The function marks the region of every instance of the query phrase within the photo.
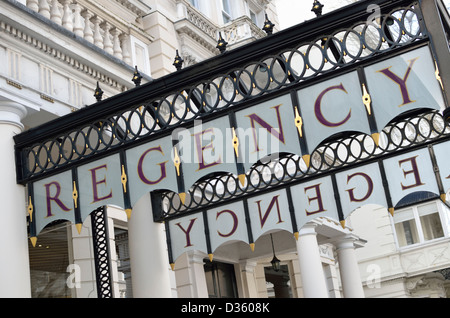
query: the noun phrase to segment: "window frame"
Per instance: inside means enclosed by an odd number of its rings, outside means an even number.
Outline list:
[[[208,298],[238,298],[239,296],[237,284],[236,271],[234,265],[229,263],[222,262],[216,261],[212,261],[212,262],[205,258],[204,263],[204,267],[205,277],[207,281],[208,291]],[[221,282],[224,280],[219,275],[220,272],[225,273],[228,275],[227,279],[229,284],[231,295],[223,295],[222,292],[224,290],[221,286]],[[211,279],[208,277],[211,276]]]
[[[222,20],[223,24],[226,24],[232,22],[233,18],[232,6],[231,5],[230,0],[221,0],[221,12]],[[228,7],[228,10],[230,11],[226,11],[225,5],[224,2],[226,2]],[[226,20],[227,18],[228,20],[227,22]],[[226,19],[225,18],[226,16]]]
[[[401,246],[399,240],[396,228],[396,224],[401,222],[395,222],[395,215],[394,213],[394,217],[391,217],[391,224],[394,236],[395,243],[398,250],[402,250],[409,249],[433,243],[440,240],[444,240],[449,238],[450,226],[450,206],[446,206],[441,200],[432,200],[418,204],[411,205],[402,208],[395,212],[395,213],[399,213],[406,210],[411,209],[413,214],[413,218],[409,220],[414,220],[418,237],[418,241],[412,244]],[[421,217],[419,214],[419,208],[425,206],[434,204],[437,211],[442,228],[444,236],[428,240],[425,240],[424,228],[422,224]]]
[[[189,4],[191,4],[194,8],[199,9],[199,0],[188,0]]]
[[[149,55],[148,46],[142,41],[131,35],[130,38],[130,43],[132,66],[138,65],[139,71],[150,76],[152,71],[151,68]],[[143,49],[142,50],[143,56],[143,61],[144,65],[139,65],[137,58],[137,53],[136,46],[138,46]]]
[[[258,4],[253,1],[249,0],[248,0],[244,2],[245,6],[246,15],[251,19],[253,23],[259,27],[259,26],[264,24],[265,14],[264,7],[259,6]],[[251,18],[253,13],[255,19]]]

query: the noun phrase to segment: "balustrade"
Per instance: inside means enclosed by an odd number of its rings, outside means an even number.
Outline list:
[[[195,8],[186,0],[178,0],[177,5],[178,19],[182,20],[185,19],[202,31],[215,41],[219,38],[219,34],[220,32],[229,45],[237,44],[245,40],[252,39],[258,39],[266,36],[266,33],[255,25],[249,17],[243,16],[232,21],[223,26],[219,26],[214,23]]]
[[[229,45],[237,44],[242,41],[250,39],[257,39],[262,38],[267,35],[264,31],[256,26],[248,16],[243,16],[224,26],[221,31]]]
[[[129,27],[118,19],[114,21],[103,11],[99,10],[95,10],[96,6],[89,4],[89,1],[63,0],[26,0],[27,7],[40,14],[44,17],[72,32],[77,36],[83,39],[128,64],[132,64],[131,57],[130,46]],[[178,4],[178,9],[179,19],[184,18],[204,32],[206,36],[216,41],[220,32],[230,45],[239,43],[250,38],[260,38],[265,36],[264,32],[251,22],[249,17],[242,17],[222,27],[215,24],[190,5],[187,1],[181,0]]]
[[[82,2],[71,0],[27,0],[26,4],[28,8],[40,14],[46,18],[72,32],[77,36],[98,47],[108,53],[130,65],[131,63],[131,55],[129,51],[129,43],[130,38],[126,31],[127,26],[110,21],[103,16],[101,12],[93,12],[92,9],[83,6]]]

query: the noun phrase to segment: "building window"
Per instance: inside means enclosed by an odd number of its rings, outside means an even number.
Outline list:
[[[194,7],[198,9],[199,9],[199,6],[198,1],[200,0],[189,0],[188,2]]]
[[[257,25],[259,25],[257,17],[257,15],[254,11],[250,10],[250,17],[253,23]]]
[[[395,212],[393,220],[398,244],[400,248],[437,239],[446,236],[443,224],[446,224],[444,214],[448,210],[438,201],[434,201],[429,203],[409,207]]]
[[[32,298],[72,298],[72,292],[70,274],[68,271],[70,262],[69,261],[68,230],[70,226],[70,222],[59,222],[59,221],[48,225],[39,235],[36,246],[34,248],[29,241],[30,274],[31,276],[31,294]]]
[[[151,75],[151,71],[149,55],[148,48],[146,44],[133,36],[130,36],[131,45],[132,65],[137,66],[140,72],[144,74]]]
[[[222,0],[222,12],[223,22],[224,24],[228,23],[232,21],[232,13],[231,9],[230,0]]]
[[[257,1],[245,1],[244,3],[245,11],[247,15],[255,25],[263,27],[262,26],[264,22],[265,16],[264,8],[259,5]]]
[[[205,264],[204,267],[208,291],[209,297],[212,298],[236,298],[238,297],[236,281],[234,267],[234,265],[230,264],[223,263],[217,262],[210,262],[209,260],[205,260]]]
[[[115,245],[117,257],[117,264],[119,275],[119,287],[121,298],[132,298],[131,266],[130,261],[129,249],[128,242],[128,232],[127,230],[115,227],[114,229],[115,235]]]

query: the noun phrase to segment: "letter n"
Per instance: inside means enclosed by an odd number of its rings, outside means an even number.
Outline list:
[[[276,206],[278,216],[278,220],[277,224],[284,222],[281,218],[281,213],[278,200],[279,195],[273,197],[267,209],[264,214],[265,215],[262,215],[261,204],[261,200],[257,201],[256,202],[258,206],[259,216],[260,218],[261,228],[263,228],[266,222],[268,217],[274,206]]]

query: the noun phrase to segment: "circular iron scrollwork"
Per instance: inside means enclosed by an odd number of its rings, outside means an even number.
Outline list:
[[[259,191],[310,178],[344,168],[348,166],[367,162],[391,154],[406,150],[450,136],[450,127],[444,120],[443,115],[436,111],[431,111],[398,120],[388,125],[381,131],[379,144],[377,146],[372,137],[365,134],[354,134],[322,143],[311,155],[311,161],[308,167],[299,155],[291,154],[281,154],[277,157],[272,157],[268,160],[263,160],[254,165],[246,175],[246,180],[244,186],[240,182],[238,176],[231,174],[214,175],[209,178],[205,178],[192,186],[189,190],[184,205],[177,194],[169,191],[161,193],[161,219],[166,219],[222,202],[252,194]]]
[[[405,8],[399,8],[372,21],[363,21],[330,34],[319,36],[314,40],[302,43],[291,49],[284,49],[278,53],[231,70],[226,74],[219,74],[214,77],[159,98],[153,98],[131,106],[125,110],[76,129],[57,136],[50,140],[21,149],[24,169],[23,178],[39,177],[45,173],[64,168],[69,165],[129,144],[141,139],[175,128],[182,124],[201,119],[210,114],[232,109],[241,103],[276,91],[280,89],[301,83],[354,63],[366,60],[378,54],[391,51],[427,37],[422,26],[419,9],[413,5]]]

